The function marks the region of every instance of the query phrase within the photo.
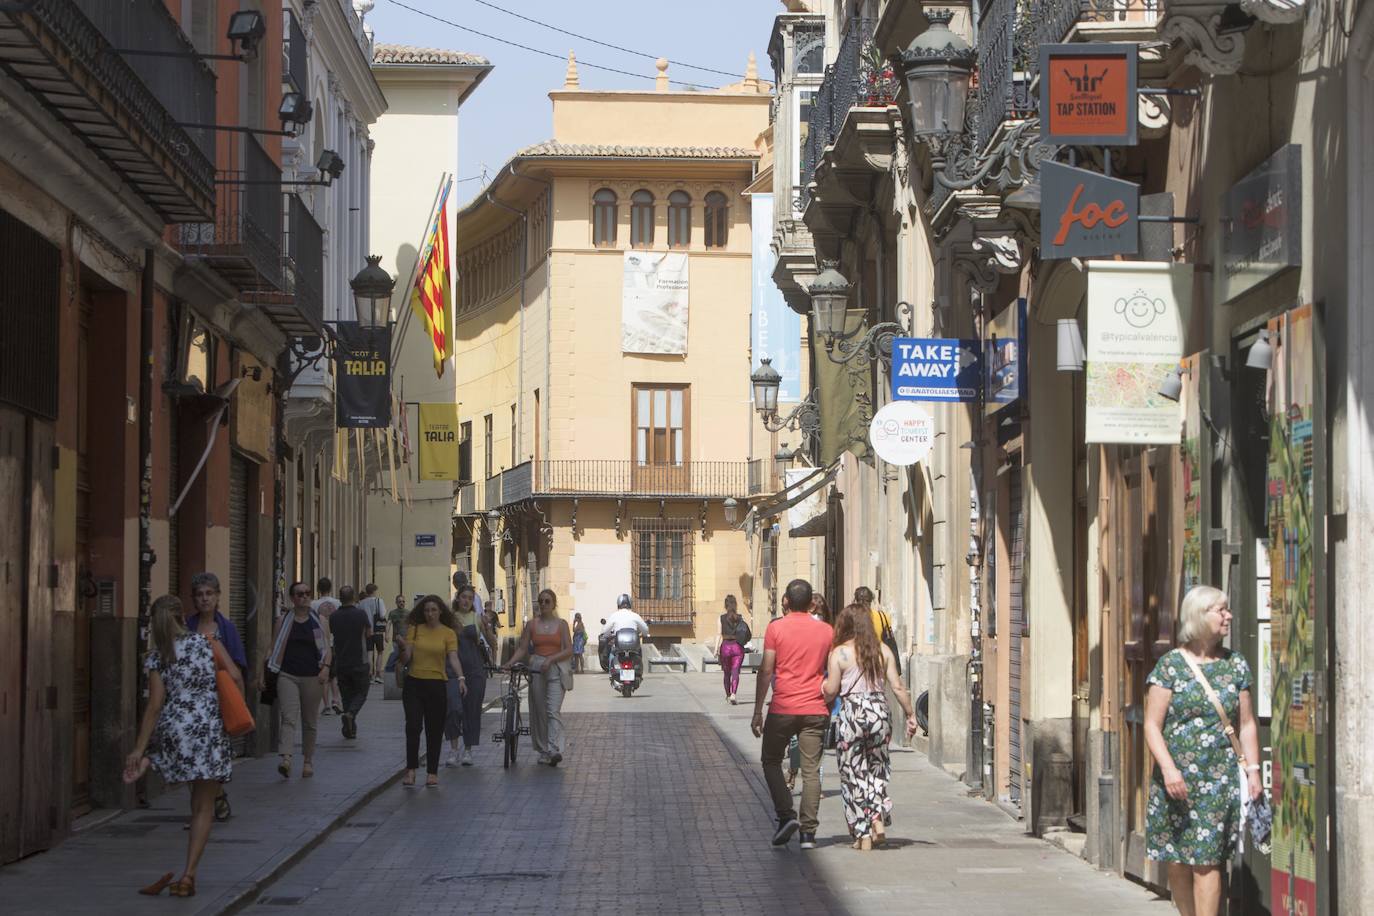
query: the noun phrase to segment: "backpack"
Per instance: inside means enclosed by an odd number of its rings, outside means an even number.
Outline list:
[[[748,624],[742,616],[735,626],[735,633],[734,637],[741,647],[745,648],[752,639],[752,633]]]

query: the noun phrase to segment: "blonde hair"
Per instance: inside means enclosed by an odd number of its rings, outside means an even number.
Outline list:
[[[1228,597],[1221,590],[1209,585],[1196,585],[1185,594],[1180,607],[1178,637],[1179,642],[1184,646],[1206,637],[1205,617],[1210,608]]]
[[[176,662],[176,640],[187,632],[181,618],[184,606],[178,597],[170,595],[164,595],[154,601],[150,612],[151,630],[154,645],[164,666]]]

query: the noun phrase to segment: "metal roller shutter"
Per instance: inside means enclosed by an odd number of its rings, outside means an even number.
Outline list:
[[[229,581],[223,584],[228,593],[229,617],[247,647],[247,619],[249,582],[248,557],[249,508],[248,497],[249,461],[236,453],[232,453],[230,465],[230,560]],[[241,757],[246,751],[246,736],[233,739],[234,754]]]
[[[1022,638],[1025,622],[1024,589],[1025,528],[1021,467],[1018,462],[1010,472],[1009,489],[1009,516],[1011,527],[1011,540],[1009,552],[1010,616],[1008,637],[1009,653],[1009,788],[1010,800],[1017,805],[1021,805],[1023,772],[1021,697],[1022,675]]]

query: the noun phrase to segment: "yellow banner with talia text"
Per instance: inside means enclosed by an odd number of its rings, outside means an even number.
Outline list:
[[[419,480],[426,481],[457,480],[458,475],[459,447],[459,431],[457,405],[453,403],[420,403],[419,407]]]

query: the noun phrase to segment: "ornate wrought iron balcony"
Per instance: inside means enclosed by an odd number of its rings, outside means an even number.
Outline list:
[[[203,257],[210,267],[241,291],[281,291],[284,287],[282,255],[283,211],[281,169],[252,135],[237,135],[228,143],[231,154],[229,168],[219,171],[223,183],[217,186],[216,218],[214,222],[184,224],[180,227],[179,244],[184,253]]]
[[[214,214],[214,147],[211,132],[177,127],[177,123],[213,123],[216,99],[215,76],[202,60],[189,56],[119,55],[117,48],[184,54],[195,51],[161,0],[37,0],[30,6],[0,13],[0,67],[31,93],[91,149],[167,222],[189,222],[207,219]]]
[[[874,20],[858,18],[849,21],[834,62],[826,67],[824,78],[813,100],[801,166],[802,208],[810,198],[808,188],[826,148],[833,143],[850,109],[856,107],[885,107],[894,101],[897,89],[896,77],[873,43]]]
[[[723,498],[747,495],[749,483],[749,461],[696,461],[675,465],[644,465],[628,460],[552,460],[539,462],[535,476],[534,496],[611,496],[635,498]]]
[[[323,231],[299,196],[295,194],[283,195],[288,254],[281,259],[282,289],[243,290],[243,298],[268,314],[285,334],[300,337],[316,337],[324,335],[323,314]]]

